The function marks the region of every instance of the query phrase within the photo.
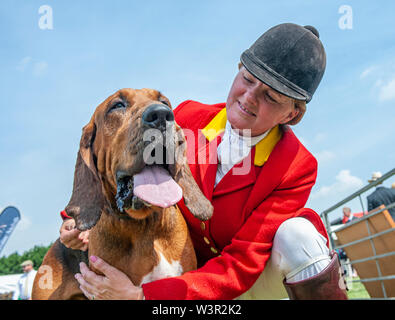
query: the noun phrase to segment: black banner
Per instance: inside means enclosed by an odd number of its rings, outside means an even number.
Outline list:
[[[14,230],[21,217],[20,216],[19,210],[15,207],[9,206],[4,209],[0,214],[0,254],[11,234]]]

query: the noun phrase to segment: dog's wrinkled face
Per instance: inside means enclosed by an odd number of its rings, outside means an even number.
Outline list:
[[[175,204],[183,197],[186,204],[192,213],[200,219],[205,220],[211,217],[212,207],[208,200],[204,197],[191,174],[186,159],[186,144],[181,128],[175,123],[169,100],[158,91],[150,89],[121,89],[98,106],[89,123],[84,127],[76,167],[72,197],[66,209],[67,213],[75,218],[79,229],[89,229],[97,222],[104,206],[110,207],[117,215],[127,215],[136,219],[143,219],[153,212],[152,208],[159,207],[165,208]]]
[[[168,121],[163,119],[170,135],[176,129],[169,100],[158,91],[146,89],[140,90],[123,90],[119,91],[104,102],[95,113],[95,119],[96,127],[102,130],[97,130],[92,152],[97,156],[97,169],[104,182],[104,190],[108,199],[114,196],[120,213],[127,213],[135,218],[143,218],[152,211],[148,208],[151,204],[140,199],[133,193],[134,185],[134,176],[143,170],[148,159],[144,159],[144,151],[150,141],[144,141],[144,135],[148,129],[157,129],[148,127],[143,121],[143,114],[151,106],[160,106],[170,114]],[[166,132],[162,132],[158,127],[158,133],[165,137]],[[164,165],[163,161],[159,165]]]

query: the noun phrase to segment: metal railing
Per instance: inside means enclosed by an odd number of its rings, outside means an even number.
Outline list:
[[[362,212],[366,212],[361,196],[362,194],[380,184],[395,174],[395,168],[394,168],[375,181],[374,181],[327,209],[323,211],[320,215],[323,221],[329,236],[331,250],[341,249],[366,241],[370,242],[373,254],[372,256],[365,258],[351,261],[347,263],[351,266],[363,262],[374,260],[376,265],[378,277],[367,278],[351,281],[354,282],[365,282],[380,281],[380,283],[384,299],[390,299],[387,294],[384,284],[384,280],[390,280],[395,279],[395,270],[393,275],[383,276],[381,268],[379,263],[379,259],[390,256],[395,255],[395,251],[382,254],[377,254],[375,245],[373,239],[374,239],[388,233],[395,231],[395,228],[387,229],[378,233],[372,234],[368,221],[372,217],[384,211],[395,207],[395,202],[388,205],[384,208],[365,215],[346,224],[333,231],[328,217],[330,213],[332,213],[337,209],[343,205],[358,197],[362,208]],[[357,223],[361,223],[361,221],[365,221],[367,226],[368,236],[337,246],[334,244],[333,234],[351,226]]]

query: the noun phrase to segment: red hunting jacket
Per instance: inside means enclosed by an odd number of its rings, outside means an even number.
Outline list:
[[[202,154],[215,160],[217,156],[216,151],[226,124],[226,113],[225,104],[206,105],[193,101],[185,101],[174,110],[175,121],[186,131],[188,160],[192,174],[202,191],[215,207],[212,219],[202,223],[190,213],[181,200],[178,204],[187,222],[198,259],[198,269],[179,276],[155,281],[142,286],[146,299],[174,300],[193,299],[234,299],[249,289],[263,271],[270,256],[274,236],[281,223],[292,217],[306,217],[327,240],[327,233],[320,217],[312,210],[304,207],[316,179],[317,171],[317,161],[299,141],[289,127],[282,129],[276,127],[250,151],[251,169],[244,175],[233,175],[231,170],[223,178],[214,189],[217,166],[215,162],[198,164],[198,156]],[[192,130],[195,138],[191,138],[186,129]]]
[[[217,166],[215,162],[198,164],[199,153],[216,160],[216,146],[220,143],[226,122],[226,113],[225,104],[206,105],[193,101],[185,101],[174,110],[175,120],[182,128],[192,130],[195,140],[193,144],[187,132],[188,160],[192,174],[202,191],[214,206],[214,212],[210,221],[202,222],[192,216],[181,200],[179,206],[188,224],[198,259],[198,269],[177,277],[158,280],[142,285],[146,299],[234,299],[249,289],[263,271],[270,256],[274,236],[281,223],[290,218],[299,216],[307,218],[329,242],[326,231],[321,219],[313,210],[303,208],[315,182],[317,173],[317,161],[299,141],[290,128],[281,129],[276,127],[252,149],[250,154],[251,168],[246,175],[233,175],[231,169],[214,189]]]

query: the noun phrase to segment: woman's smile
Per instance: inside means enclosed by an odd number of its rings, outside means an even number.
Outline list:
[[[238,101],[239,107],[242,113],[248,116],[251,116],[256,117],[256,114],[255,114],[249,110],[245,107]]]

